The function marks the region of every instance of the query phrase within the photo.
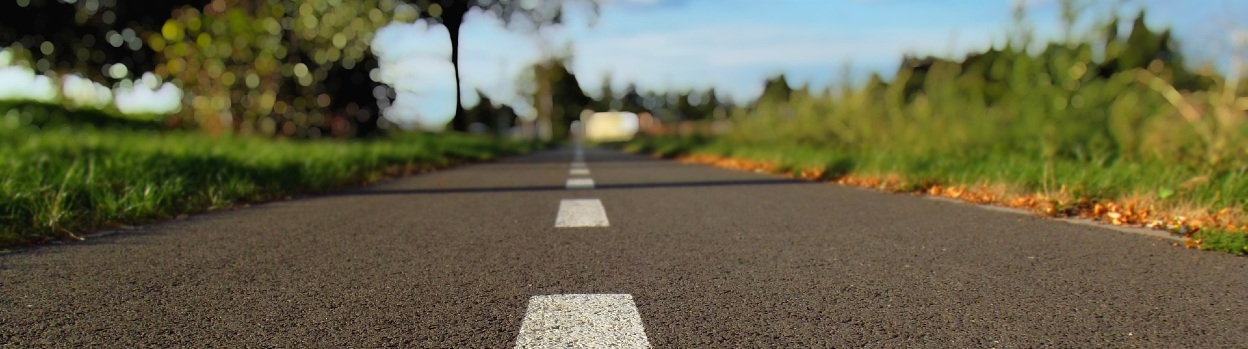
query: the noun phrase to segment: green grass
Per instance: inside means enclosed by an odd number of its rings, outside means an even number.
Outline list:
[[[1203,229],[1192,238],[1203,248],[1239,253],[1248,252],[1248,221],[1248,98],[1248,78],[1226,78],[1213,72],[1192,70],[1166,32],[1148,28],[1141,12],[1128,35],[1117,35],[1117,16],[1107,17],[1106,26],[1040,47],[1016,43],[956,58],[908,57],[889,79],[874,75],[864,83],[847,83],[818,92],[804,86],[793,88],[781,78],[768,81],[759,100],[727,112],[732,128],[713,137],[639,139],[626,146],[632,150],[666,155],[705,154],[765,162],[789,173],[823,168],[825,176],[890,177],[903,181],[890,190],[921,190],[935,186],[993,186],[985,190],[1042,199],[1047,213],[1068,214],[1102,205],[1140,203],[1168,223],[1198,225]]]
[[[903,190],[922,190],[933,185],[953,186],[958,185],[1005,184],[1016,190],[1032,193],[1052,192],[1064,187],[1071,196],[1096,201],[1115,201],[1129,197],[1144,197],[1164,208],[1195,207],[1212,212],[1228,209],[1238,216],[1248,216],[1244,201],[1248,196],[1248,184],[1243,173],[1224,173],[1212,175],[1200,168],[1177,166],[1162,162],[1136,161],[1120,161],[1095,164],[1071,160],[1047,161],[1043,158],[1004,153],[983,156],[946,154],[939,156],[929,156],[897,151],[842,151],[824,147],[789,145],[747,145],[724,138],[649,137],[637,139],[622,146],[628,151],[657,154],[668,157],[683,155],[710,155],[766,162],[776,165],[779,171],[795,173],[804,169],[824,169],[824,179],[834,179],[842,175],[875,176],[900,175]],[[1201,248],[1241,254],[1248,253],[1248,234],[1230,233],[1216,229],[1206,229],[1194,237],[1202,241]],[[1192,180],[1203,177],[1208,179],[1201,181]]]
[[[372,182],[389,174],[441,167],[464,161],[488,160],[501,155],[521,153],[536,148],[535,144],[452,134],[410,134],[369,141],[292,141],[240,137],[215,139],[199,133],[126,130],[51,128],[36,132],[21,129],[0,131],[0,228],[0,247],[27,244],[74,237],[104,227],[165,219],[182,214],[221,209],[239,204],[279,199],[294,194],[314,193]]]
[[[707,139],[664,137],[660,138],[640,138],[625,146],[631,151],[667,155],[702,154],[765,161],[787,170],[822,169],[830,176],[849,173],[864,175],[901,174],[907,182],[949,185],[954,184],[1009,183],[1027,191],[1046,191],[1066,187],[1070,194],[1091,199],[1111,199],[1134,195],[1147,196],[1159,202],[1175,205],[1191,205],[1219,210],[1229,208],[1248,214],[1244,204],[1248,194],[1248,181],[1240,171],[1213,173],[1194,167],[1179,166],[1159,161],[1120,161],[1093,163],[1064,159],[1046,160],[1040,157],[1005,154],[969,155],[945,154],[933,156],[895,151],[845,151],[821,147],[792,145],[741,145],[725,139]]]
[[[1218,230],[1210,230],[1197,233],[1194,238],[1202,240],[1200,248],[1206,250],[1223,252],[1241,255],[1248,254],[1248,234],[1242,233],[1234,233]]]

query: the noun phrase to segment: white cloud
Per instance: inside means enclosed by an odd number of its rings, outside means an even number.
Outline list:
[[[441,131],[453,117],[455,111],[454,96],[453,92],[438,91],[436,92],[425,92],[420,94],[409,92],[398,92],[392,105],[383,110],[383,115],[389,120],[397,124],[406,126],[413,125],[426,130],[435,131]]]
[[[485,94],[496,102],[506,102],[515,107],[518,94],[518,79],[529,66],[540,58],[541,54],[536,36],[522,31],[508,30],[502,21],[490,15],[473,12],[466,17],[460,49],[460,76],[463,81],[465,96],[473,94],[475,89],[481,89]]]
[[[449,33],[446,27],[440,24],[427,24],[424,20],[412,23],[392,23],[378,30],[371,44],[371,49],[380,60],[399,60],[414,56],[423,56],[448,60],[451,56],[451,49]]]
[[[158,86],[159,80],[149,73],[145,73],[142,79],[129,86],[124,84],[115,89],[114,105],[124,114],[136,115],[155,114],[168,114],[180,110],[183,95],[182,90],[170,82],[166,82]]]
[[[0,100],[23,101],[54,102],[59,95],[51,77],[41,75],[37,75],[30,68],[19,66],[2,66],[0,70]]]
[[[734,99],[741,100],[755,97],[760,91],[763,79],[781,72],[837,70],[850,59],[868,66],[894,65],[906,53],[937,54],[952,50],[958,52],[987,47],[987,41],[967,41],[953,46],[949,45],[950,32],[907,28],[845,31],[825,26],[784,24],[725,25],[720,24],[663,32],[647,31],[635,34],[604,37],[584,41],[577,51],[575,71],[582,80],[592,83],[608,72],[618,81],[634,81],[643,86],[678,88],[704,88],[714,86]],[[802,76],[791,81],[809,79],[827,82],[832,76],[822,77]],[[740,81],[757,81],[752,84]]]
[[[605,74],[610,74],[617,94],[631,81],[644,89],[716,87],[723,97],[744,100],[758,96],[765,78],[784,72],[794,84],[809,82],[818,89],[837,80],[843,65],[852,60],[855,80],[874,70],[888,75],[905,53],[928,54],[962,53],[987,47],[992,34],[1000,32],[998,21],[971,22],[953,19],[933,24],[910,19],[927,17],[931,8],[906,7],[902,15],[881,18],[906,19],[904,23],[883,23],[858,10],[847,10],[848,22],[833,25],[809,16],[791,20],[775,18],[780,15],[791,16],[798,8],[783,9],[740,7],[736,10],[708,13],[706,18],[692,19],[682,17],[680,11],[702,11],[731,7],[691,1],[685,10],[648,11],[643,15],[630,15],[626,12],[607,12],[598,27],[592,28],[578,24],[549,28],[542,33],[551,47],[558,47],[565,39],[574,42],[574,62],[571,67],[586,90],[595,91]],[[497,102],[507,102],[523,114],[530,109],[518,95],[517,80],[525,68],[542,57],[532,35],[506,29],[500,20],[474,11],[469,14],[461,33],[460,75],[466,97],[479,88]],[[418,57],[449,57],[449,41],[442,26],[419,23],[393,25],[376,35],[374,50],[382,61],[383,78],[391,86],[420,95],[453,95],[453,68],[448,64],[435,64]],[[453,110],[432,104],[444,102],[431,100],[395,110],[395,119],[415,118],[415,114],[401,117],[398,112],[416,113],[421,104],[431,109],[420,117],[442,113],[434,110]],[[637,7],[685,2],[657,0],[617,0],[617,4]],[[569,13],[569,22],[580,23],[580,14]],[[958,30],[960,40],[951,44],[952,30]],[[742,11],[752,12],[750,16],[740,16]],[[1009,14],[1001,9],[1001,18]]]
[[[399,124],[417,124],[424,128],[440,128],[453,118],[455,103],[455,82],[454,67],[450,62],[451,48],[446,28],[438,24],[429,25],[423,22],[410,24],[391,24],[380,30],[372,43],[372,49],[380,61],[379,80],[395,89],[399,93],[392,105],[385,106],[387,119]],[[466,106],[477,103],[475,91],[479,89],[495,102],[502,102],[517,106],[517,78],[527,66],[538,59],[539,53],[530,36],[506,29],[502,21],[490,15],[475,11],[468,14],[461,30],[460,53],[460,77],[462,81],[462,100]]]
[[[440,129],[453,118],[455,111],[455,96],[454,71],[449,61],[418,57],[414,57],[400,62],[388,63],[382,66],[384,82],[396,89],[396,97],[392,104],[383,111],[383,115],[389,120],[398,124],[415,124],[425,129],[435,130]]]
[[[82,77],[71,74],[65,75],[62,79],[62,92],[66,103],[72,107],[83,107],[95,109],[102,109],[108,106],[113,98],[112,91],[107,87]]]
[[[428,130],[440,130],[453,118],[455,110],[455,82],[454,67],[451,63],[451,47],[447,29],[439,24],[429,25],[422,21],[408,24],[394,23],[380,29],[370,46],[379,61],[379,81],[395,88],[396,98],[383,111],[383,115],[390,121],[400,125],[415,125]]]
[[[380,82],[387,84],[399,91],[418,92],[447,89],[454,90],[454,67],[450,61],[419,56],[415,56],[404,59],[393,61],[381,61],[379,65],[380,71]]]

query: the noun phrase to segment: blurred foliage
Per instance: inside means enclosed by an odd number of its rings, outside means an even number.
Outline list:
[[[640,91],[631,83],[621,95],[611,90],[610,76],[606,76],[600,92],[594,97],[586,93],[579,78],[568,69],[574,58],[568,49],[526,67],[520,78],[518,90],[536,110],[537,124],[549,124],[551,137],[555,139],[567,139],[572,122],[579,120],[587,112],[623,111],[637,113],[650,113],[660,120],[674,125],[694,121],[725,119],[733,103],[720,99],[714,88],[659,91]]]
[[[162,118],[168,127],[199,128],[214,134],[230,132],[315,138],[324,136],[345,137],[371,135],[386,124],[380,120],[375,89],[384,88],[369,75],[378,65],[368,46],[375,31],[392,20],[391,15],[400,4],[393,0],[357,1],[325,0],[257,0],[170,1],[157,3],[104,0],[61,1],[53,0],[21,0],[0,5],[0,39],[12,43],[18,60],[31,61],[39,71],[82,74],[96,81],[117,81],[120,86],[147,70],[184,88],[186,97],[181,113]],[[114,69],[114,64],[123,65],[126,69]]]
[[[369,136],[377,134],[390,125],[381,116],[376,102],[393,94],[375,80],[378,64],[368,47],[376,30],[393,21],[427,20],[444,24],[450,30],[453,63],[458,63],[459,28],[472,10],[491,14],[521,30],[534,30],[542,26],[561,23],[567,1],[450,0],[287,0],[215,0],[148,2],[128,2],[117,0],[19,0],[0,3],[0,42],[13,43],[13,53],[42,72],[78,73],[97,81],[124,84],[148,70],[186,90],[183,111],[159,119],[169,127],[202,129],[212,134],[241,133],[303,138]],[[460,106],[454,122],[456,130],[465,130],[470,122]],[[598,1],[583,1],[597,13]],[[515,123],[490,119],[488,125]]]
[[[455,69],[456,85],[456,114],[450,123],[453,130],[466,131],[471,124],[465,112],[460,93],[462,93],[459,62],[460,30],[468,13],[475,10],[488,13],[514,27],[518,25],[532,31],[544,26],[561,24],[566,6],[571,3],[581,2],[588,6],[595,15],[600,11],[601,0],[548,0],[542,1],[520,0],[408,0],[406,1],[428,15],[430,19],[447,27],[452,50],[451,61]]]
[[[1105,27],[1077,41],[1053,42],[1032,54],[1014,41],[1004,47],[973,54],[960,61],[930,57],[906,57],[891,82],[873,76],[865,85],[835,94],[788,89],[782,77],[768,81],[763,97],[752,106],[733,110],[738,125],[728,137],[744,144],[798,144],[855,152],[868,150],[921,155],[985,158],[998,153],[1046,160],[1063,159],[1099,166],[1118,161],[1157,160],[1210,172],[1245,171],[1248,143],[1242,91],[1211,75],[1194,72],[1187,67],[1169,30],[1157,31],[1147,27],[1141,11],[1125,39],[1116,34],[1118,19],[1113,17]]]
[[[465,161],[478,161],[532,150],[539,144],[453,134],[424,134],[396,133],[383,139],[351,141],[296,142],[244,136],[211,137],[197,132],[178,131],[96,130],[53,128],[33,132],[0,128],[0,247],[64,238],[96,229],[170,218],[183,214],[228,208],[239,204],[273,200],[300,194],[323,192],[373,182],[384,177],[420,172]]]
[[[698,121],[714,119],[722,119],[726,117],[726,112],[734,104],[730,101],[721,99],[713,86],[704,90],[693,89],[658,91],[642,91],[634,84],[629,84],[622,93],[617,93],[611,89],[610,76],[605,76],[602,89],[595,97],[591,97],[588,107],[594,111],[621,111],[637,113],[650,113],[654,115],[660,120],[673,123],[685,121]]]
[[[140,120],[118,117],[116,114],[91,108],[69,109],[59,105],[52,105],[36,102],[24,101],[20,102],[0,102],[0,130],[34,131],[55,129],[62,130],[73,130],[90,131],[100,129],[139,130],[160,130],[165,128],[161,123],[149,120]]]
[[[179,8],[159,31],[147,35],[147,43],[161,54],[161,64],[156,67],[157,74],[175,79],[194,94],[186,112],[171,121],[172,125],[186,123],[214,133],[233,131],[299,137],[356,136],[359,129],[380,117],[371,92],[352,98],[333,93],[348,87],[370,91],[380,86],[368,74],[378,64],[367,47],[375,31],[392,20],[387,14],[394,10],[394,1],[351,1],[350,5],[338,0],[278,1],[274,0],[214,0],[201,11],[192,7]],[[348,102],[335,102],[344,97]]]
[[[1076,34],[1068,29],[1063,40],[1034,46],[1028,24],[1016,24],[1005,47],[971,54],[960,60],[932,57],[905,57],[891,82],[874,75],[864,84],[814,92],[805,87],[792,88],[782,75],[767,81],[758,101],[731,109],[732,130],[718,137],[646,137],[627,144],[632,150],[667,155],[683,155],[724,166],[784,173],[805,178],[834,180],[839,183],[955,197],[1037,210],[1047,215],[1095,217],[1114,224],[1141,224],[1192,237],[1185,245],[1240,254],[1248,253],[1248,116],[1248,89],[1243,76],[1220,77],[1209,70],[1195,71],[1185,61],[1169,31],[1148,29],[1142,11],[1131,23],[1128,35],[1118,35],[1119,17],[1110,16],[1088,33]],[[1076,1],[1063,0],[1063,21],[1068,28],[1076,21]]]
[[[215,0],[201,10],[191,7],[178,8],[159,31],[146,34],[147,42],[161,57],[155,73],[179,82],[193,94],[186,112],[172,120],[170,124],[188,124],[214,133],[235,132],[315,138],[323,136],[346,137],[356,135],[361,124],[376,122],[379,116],[372,93],[347,97],[337,93],[344,85],[370,92],[380,86],[368,75],[377,64],[368,47],[375,31],[388,23],[395,6],[393,0],[367,0],[344,3],[340,0]]]
[[[170,0],[157,2],[113,0],[18,0],[14,1],[0,1],[0,42],[11,46],[41,71],[75,72],[97,81],[104,81],[110,78],[107,68],[116,63],[124,64],[132,72],[150,71],[156,64],[153,52],[145,48],[142,34],[158,29],[170,17],[173,10],[186,6],[198,7],[207,4],[208,0]]]
[[[476,93],[478,97],[478,103],[465,111],[465,121],[472,125],[476,125],[480,128],[469,127],[469,131],[475,133],[481,133],[490,132],[501,136],[506,135],[506,131],[510,130],[517,125],[517,114],[513,108],[505,104],[495,102],[479,90]]]
[[[519,90],[530,98],[531,105],[535,107],[538,117],[538,125],[549,123],[551,132],[550,136],[556,139],[568,139],[570,126],[573,121],[580,119],[582,112],[586,111],[593,104],[593,100],[583,91],[577,78],[567,67],[571,58],[568,54],[560,57],[549,57],[530,66],[521,78],[522,85]]]

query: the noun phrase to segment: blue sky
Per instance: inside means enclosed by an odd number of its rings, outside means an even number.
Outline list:
[[[784,72],[792,83],[821,88],[840,81],[847,63],[855,80],[876,71],[888,77],[904,53],[958,56],[1001,43],[1011,20],[1011,0],[613,0],[592,23],[587,11],[574,9],[568,13],[567,24],[533,33],[507,30],[499,20],[482,14],[470,14],[462,31],[461,68],[466,90],[481,89],[495,100],[510,101],[522,110],[527,108],[516,94],[516,78],[524,67],[542,57],[542,48],[570,47],[574,56],[572,69],[588,92],[596,93],[608,73],[617,92],[633,81],[644,90],[659,90],[715,87],[722,97],[744,100],[755,97],[761,90],[763,79]],[[1102,0],[1093,2],[1096,7],[1085,15],[1112,10],[1133,15],[1140,7],[1148,8],[1150,25],[1172,27],[1193,58],[1225,65],[1230,28],[1248,29],[1248,1],[1222,0]],[[418,118],[433,126],[448,119],[445,96],[454,90],[443,74],[397,63],[388,71],[405,71],[390,78],[410,86],[422,86],[405,113],[394,113],[395,118]],[[374,41],[377,46],[412,46],[393,50],[403,54],[380,55],[382,60],[420,62],[412,56],[436,57],[449,50],[447,41],[411,28]],[[1042,38],[1059,36],[1058,0],[1024,0],[1037,35]]]

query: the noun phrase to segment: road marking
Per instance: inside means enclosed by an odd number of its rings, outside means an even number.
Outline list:
[[[594,189],[594,183],[591,178],[569,178],[566,183],[566,189]]]
[[[581,161],[574,161],[573,163],[572,161],[571,167],[575,169],[576,168],[587,168],[587,166],[585,162]]]
[[[603,205],[599,199],[565,199],[561,201],[555,224],[555,227],[607,227],[609,224]]]
[[[588,168],[573,168],[569,170],[569,175],[590,175],[590,173]]]
[[[536,296],[531,297],[514,348],[651,348],[644,330],[640,315],[630,294],[565,294]]]

